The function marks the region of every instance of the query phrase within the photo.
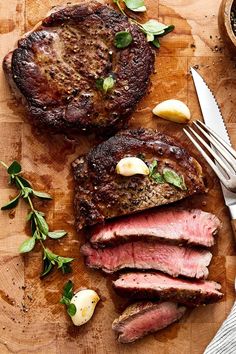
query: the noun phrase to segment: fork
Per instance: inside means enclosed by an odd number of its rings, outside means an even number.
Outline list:
[[[234,236],[236,242],[236,209],[235,196],[232,192],[236,192],[236,151],[227,143],[216,133],[202,122],[199,120],[193,122],[195,128],[197,128],[207,139],[211,145],[211,146],[192,128],[188,126],[188,130],[184,128],[184,132],[214,171],[227,191],[223,193],[225,197],[227,194],[226,204],[229,210],[231,218],[231,223]],[[200,142],[212,156],[216,162],[214,162],[201,146],[199,143]]]
[[[184,128],[184,132],[214,171],[222,183],[225,187],[227,189],[233,192],[236,192],[236,151],[227,143],[216,133],[212,129],[206,126],[202,121],[198,120],[193,122],[194,126],[204,135],[211,144],[211,147],[192,127],[188,127],[189,131]],[[196,140],[197,139],[214,158],[217,163],[213,161]],[[190,131],[192,134],[191,136]]]

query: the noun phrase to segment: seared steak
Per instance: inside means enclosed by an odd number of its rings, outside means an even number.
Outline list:
[[[152,240],[168,241],[181,244],[184,243],[209,247],[214,244],[214,236],[219,228],[220,226],[220,221],[215,215],[199,210],[180,210],[173,208],[165,211],[159,211],[155,210],[141,213],[132,216],[128,216],[112,221],[108,221],[103,225],[96,225],[91,231],[90,236],[90,241],[94,247],[102,247],[108,245],[113,245],[128,241],[144,239],[145,241]]]
[[[185,314],[186,308],[182,306],[179,308],[177,304],[170,302],[155,303],[151,302],[138,302],[128,306],[119,318],[115,319],[112,325],[112,329],[118,334],[118,341],[122,343],[129,343],[141,338],[148,334],[160,330],[177,321]]]
[[[220,291],[221,285],[213,281],[205,281],[201,280],[191,281],[174,278],[155,272],[154,273],[148,272],[136,272],[134,273],[129,273],[121,275],[113,284],[116,292],[122,296],[126,296],[130,298],[141,299],[155,298],[159,299],[168,300],[188,305],[198,305],[212,303],[221,299],[223,295]]]
[[[127,18],[110,7],[97,2],[94,1],[77,5],[68,5],[64,8],[56,10],[43,20],[37,27],[18,42],[18,48],[6,56],[3,67],[9,79],[22,95],[31,121],[37,125],[63,132],[68,129],[101,131],[105,129],[113,129],[122,127],[134,109],[137,103],[146,92],[149,84],[149,77],[154,67],[154,53],[140,29]],[[115,34],[121,31],[129,31],[134,39],[126,49],[117,49],[114,44]],[[107,78],[110,74],[114,77],[115,83],[112,89],[105,94],[96,87],[96,79]]]
[[[180,275],[199,279],[202,278],[207,278],[209,272],[207,268],[212,258],[212,254],[205,250],[194,250],[190,248],[176,246],[158,243],[147,243],[143,241],[139,241],[123,244],[115,247],[102,249],[95,249],[88,243],[81,247],[81,251],[86,257],[86,265],[92,268],[102,269],[104,272],[111,273],[115,272],[124,268],[144,269],[145,270],[151,269],[158,270],[176,277]]]
[[[127,130],[119,133],[113,137],[94,148],[85,156],[80,157],[72,164],[76,183],[75,205],[76,213],[76,226],[78,230],[87,225],[93,225],[97,223],[102,222],[106,219],[132,213],[149,208],[176,201],[196,193],[204,192],[205,188],[202,177],[202,171],[200,166],[196,160],[179,144],[171,137],[150,129],[139,129],[137,130]],[[158,161],[158,173],[162,172],[164,167],[171,169],[185,180],[186,189],[181,189],[169,183],[158,183],[149,176],[137,175],[127,177],[117,174],[115,170],[117,163],[123,158],[129,156],[135,156],[141,154],[146,163],[150,165],[154,161]]]

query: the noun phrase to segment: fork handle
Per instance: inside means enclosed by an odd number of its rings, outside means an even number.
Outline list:
[[[231,224],[234,236],[235,242],[236,240],[236,219],[232,220],[231,219]]]

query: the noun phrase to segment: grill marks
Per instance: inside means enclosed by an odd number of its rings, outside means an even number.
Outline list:
[[[86,265],[92,268],[102,269],[105,272],[112,273],[125,268],[141,269],[146,270],[152,269],[161,271],[176,277],[180,275],[192,278],[207,278],[208,274],[208,270],[207,267],[211,261],[212,255],[211,253],[205,250],[194,250],[189,248],[157,243],[147,243],[143,241],[123,244],[112,248],[98,249],[93,249],[88,242],[83,246],[81,250],[86,257]]]

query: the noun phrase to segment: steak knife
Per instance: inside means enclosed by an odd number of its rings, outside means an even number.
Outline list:
[[[229,144],[232,145],[230,139],[225,123],[218,104],[212,92],[198,72],[192,68],[191,69],[192,76],[196,90],[200,106],[205,123],[205,124],[219,135]],[[236,239],[236,194],[226,189],[221,182],[221,186],[225,202],[229,210],[230,215],[232,222],[232,226],[234,233]]]

